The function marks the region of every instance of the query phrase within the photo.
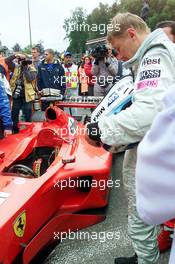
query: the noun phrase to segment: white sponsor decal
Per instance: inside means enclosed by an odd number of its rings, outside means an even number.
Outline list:
[[[25,183],[27,181],[25,179],[21,178],[16,178],[13,182],[15,183],[13,184],[21,185]]]
[[[133,78],[131,75],[127,75],[129,76],[126,76],[119,81],[112,87],[108,93],[97,107],[93,112],[91,116],[91,122],[97,122],[104,116],[108,116],[115,113],[115,114],[121,111],[122,108],[131,100],[132,94],[134,89]]]
[[[2,192],[0,192],[0,198],[8,198],[10,195],[10,193]]]
[[[0,205],[2,205],[5,201],[7,199],[3,198],[0,198]]]

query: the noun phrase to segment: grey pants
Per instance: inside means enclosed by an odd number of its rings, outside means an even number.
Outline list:
[[[111,84],[104,88],[105,87],[100,87],[100,85],[96,83],[94,86],[94,96],[106,96],[107,92],[108,93],[112,86]]]
[[[157,227],[145,224],[139,217],[136,208],[136,194],[135,177],[135,173],[137,154],[137,148],[126,151],[124,159],[123,168],[123,178],[124,186],[128,201],[128,230],[129,236],[131,240],[135,251],[138,256],[138,264],[153,264],[158,263],[159,253],[157,242]],[[145,169],[147,168],[142,168]]]

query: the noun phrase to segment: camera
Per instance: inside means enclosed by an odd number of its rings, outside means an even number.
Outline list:
[[[28,59],[23,59],[19,58],[18,61],[18,63],[22,63],[20,64],[24,67],[28,65],[31,65],[32,64],[32,60]]]
[[[13,94],[13,98],[16,99],[21,97],[22,95],[24,85],[23,80],[19,79],[16,81],[16,86],[15,90]]]
[[[94,58],[97,59],[102,59],[108,56],[108,50],[106,46],[104,45],[99,45],[97,46],[93,49],[91,53]]]

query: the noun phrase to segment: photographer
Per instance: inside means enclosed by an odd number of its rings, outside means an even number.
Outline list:
[[[12,113],[13,129],[13,133],[18,133],[19,131],[18,125],[19,119],[19,113],[20,109],[22,109],[26,123],[31,121],[32,109],[32,103],[35,97],[35,81],[37,76],[37,72],[35,68],[32,64],[32,61],[28,60],[25,55],[21,55],[18,60],[18,64],[15,68],[13,76],[10,82],[11,87],[12,91],[13,104],[12,105]]]
[[[94,75],[95,79],[94,79],[96,82],[94,86],[94,95],[97,96],[105,96],[117,80],[117,77],[119,69],[118,65],[119,65],[118,61],[116,58],[112,57],[108,50],[108,48],[104,45],[102,46],[97,46],[92,52],[92,56],[95,58],[94,63],[92,69],[92,75]]]

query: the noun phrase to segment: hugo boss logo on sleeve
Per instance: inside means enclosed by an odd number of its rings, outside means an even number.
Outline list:
[[[161,70],[157,69],[153,69],[155,70],[147,70],[140,72],[139,77],[139,81],[145,80],[147,79],[151,79],[160,78],[161,74]]]

